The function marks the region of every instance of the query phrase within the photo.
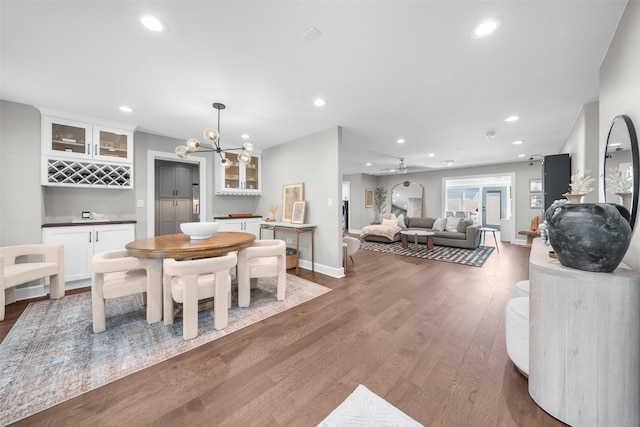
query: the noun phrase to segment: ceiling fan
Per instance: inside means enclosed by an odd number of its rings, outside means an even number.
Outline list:
[[[397,158],[401,161],[400,162],[396,167],[392,168],[385,168],[380,170],[380,173],[385,174],[404,174],[408,173],[409,166],[405,163],[405,158]]]

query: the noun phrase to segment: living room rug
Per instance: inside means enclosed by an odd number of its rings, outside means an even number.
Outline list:
[[[328,416],[317,426],[322,427],[365,426],[371,426],[382,427],[387,426],[392,427],[414,427],[422,425],[383,399],[372,392],[362,385],[358,385],[354,392],[350,395]]]
[[[4,426],[89,391],[236,331],[331,291],[331,289],[293,275],[287,274],[286,300],[278,302],[275,297],[276,279],[260,279],[258,288],[251,291],[251,305],[247,308],[237,307],[237,295],[233,295],[234,303],[229,311],[229,322],[226,329],[219,331],[213,329],[212,310],[199,311],[199,334],[195,339],[186,341],[182,337],[182,320],[176,319],[175,325],[165,326],[161,321],[148,326],[141,296],[129,296],[107,301],[106,332],[93,334],[91,299],[91,292],[69,295],[58,300],[48,300],[30,303],[0,346],[0,395],[2,399],[0,406],[0,426]]]
[[[425,244],[419,244],[419,250],[415,251],[414,243],[409,243],[408,248],[402,248],[401,242],[387,243],[371,242],[363,241],[361,245],[361,249],[394,254],[399,255],[411,256],[425,259],[449,262],[478,267],[482,267],[495,248],[490,246],[480,246],[474,250],[441,246],[435,246],[428,251]]]

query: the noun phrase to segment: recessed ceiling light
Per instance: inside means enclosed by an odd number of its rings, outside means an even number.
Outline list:
[[[370,166],[373,164],[371,162],[367,162],[366,165],[366,166]]]
[[[250,137],[248,134],[244,134],[240,136],[242,137],[241,138],[246,140],[251,138]]]
[[[324,106],[326,103],[327,102],[323,99],[319,98],[315,100],[314,101],[314,105],[319,106]]]
[[[519,120],[519,116],[513,115],[510,116],[504,119],[505,122],[513,122]]]
[[[441,162],[444,164],[447,165],[452,165],[454,162],[454,160],[445,160]]]
[[[163,21],[156,17],[151,15],[143,15],[140,19],[141,23],[148,29],[155,32],[161,32],[166,30],[166,25]]]
[[[522,157],[526,157],[526,155],[524,154],[520,154],[517,156],[521,158]]]
[[[495,137],[495,131],[489,131],[485,134],[485,138],[487,139],[491,139]]]
[[[397,143],[400,144],[404,143],[406,141],[402,138],[398,138],[400,139],[397,139]]]
[[[472,35],[473,38],[481,38],[486,37],[492,34],[498,30],[501,26],[502,20],[498,18],[493,18],[484,21],[474,28]]]
[[[525,142],[522,140],[515,140],[517,141],[513,141],[512,144],[515,145],[519,145]]]
[[[433,157],[436,155],[434,153],[430,153],[429,152],[428,157]]]
[[[134,112],[134,109],[128,106],[124,105],[122,106],[120,106],[119,109],[123,112],[130,113]]]

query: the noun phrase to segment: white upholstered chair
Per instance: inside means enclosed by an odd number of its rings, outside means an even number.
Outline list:
[[[92,316],[94,333],[104,332],[106,328],[106,321],[105,300],[141,293],[145,294],[147,321],[150,324],[161,320],[162,306],[161,263],[157,260],[132,257],[127,255],[127,251],[123,249],[102,252],[94,255],[92,259],[93,276],[92,281]]]
[[[240,251],[238,255],[238,305],[241,307],[247,307],[250,303],[250,290],[252,286],[252,280],[260,278],[277,277],[277,288],[276,292],[277,300],[284,300],[286,291],[286,245],[284,241],[276,239],[274,240],[258,240],[254,241],[253,245]]]
[[[198,300],[214,297],[214,329],[219,330],[224,329],[228,323],[228,312],[231,302],[231,282],[230,269],[237,265],[237,256],[234,251],[223,256],[181,261],[169,258],[163,260],[164,275],[163,280],[163,287],[165,293],[165,304],[169,304],[169,310],[165,309],[165,324],[173,324],[174,318],[172,306],[174,301],[183,304],[183,336],[184,340],[196,338],[198,334]]]
[[[59,244],[26,244],[4,247],[0,248],[0,321],[4,320],[6,304],[15,302],[15,287],[19,285],[43,278],[50,277],[50,299],[57,299],[63,297],[65,293],[64,258],[64,246]],[[17,257],[31,257],[24,262],[16,263]],[[30,261],[34,257],[38,257],[38,261]]]
[[[347,267],[347,257],[349,257],[354,265],[353,256],[359,249],[361,245],[361,241],[355,237],[347,236],[343,236],[343,245],[346,245],[345,249],[346,249],[343,255],[344,259],[343,261],[344,265],[343,266],[346,273]]]

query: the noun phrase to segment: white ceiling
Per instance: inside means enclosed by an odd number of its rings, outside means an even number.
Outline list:
[[[443,168],[442,160],[454,159],[454,167],[518,161],[518,154],[557,154],[583,104],[598,100],[598,70],[627,1],[274,1],[1,1],[0,98],[139,126],[138,130],[183,139],[202,136],[202,129],[217,125],[213,101],[227,104],[221,116],[221,145],[240,146],[242,133],[248,133],[258,151],[337,125],[343,126],[343,173],[378,173],[405,158],[411,170]],[[483,19],[498,16],[504,21],[498,33],[488,38],[474,40],[469,33]],[[153,13],[169,25],[166,33],[151,33],[139,24],[140,14]],[[314,42],[301,36],[313,26],[322,33]],[[137,110],[128,115],[117,110],[124,103]],[[312,105],[317,96],[328,101],[322,109]],[[502,120],[513,113],[522,118],[513,124]],[[495,138],[485,139],[487,131],[495,131]],[[520,146],[510,144],[519,138],[526,141]],[[394,142],[401,137],[407,141],[401,146]]]

